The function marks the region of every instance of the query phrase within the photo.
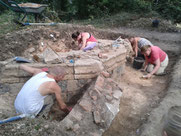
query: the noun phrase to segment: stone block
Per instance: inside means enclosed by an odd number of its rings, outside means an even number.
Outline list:
[[[73,123],[70,119],[66,118],[62,121],[62,123],[66,130],[72,130],[73,128]]]
[[[90,73],[90,74],[99,72],[105,68],[103,67],[101,62],[97,60],[91,59],[81,59],[83,60],[79,60],[75,62],[74,67],[75,74],[81,74]]]
[[[49,63],[50,64],[55,63],[59,63],[59,56],[55,54],[55,52],[49,47],[47,47],[43,52],[43,56],[45,63]]]
[[[109,101],[112,101],[113,97],[109,95],[106,95],[106,99]]]
[[[80,121],[82,120],[82,113],[81,113],[78,111],[73,109],[70,113],[70,117],[73,119],[77,119],[75,120]]]
[[[75,74],[90,74],[99,73],[97,72],[102,71],[97,67],[95,65],[95,68],[93,64],[93,66],[89,65],[90,66],[76,67],[75,68]]]
[[[95,101],[96,101],[98,97],[96,92],[92,90],[90,91],[89,92],[89,96]]]
[[[121,99],[119,98],[122,96],[122,92],[119,90],[115,90],[113,93],[113,97],[117,99]]]
[[[115,64],[116,62],[120,62],[124,60],[126,57],[126,51],[124,47],[123,50],[117,50],[114,52],[109,52],[109,56],[108,54],[109,58],[107,59],[101,60],[101,61],[106,68],[108,68]]]
[[[5,66],[6,71],[8,69],[19,69],[19,64],[9,64]]]
[[[118,63],[124,61],[126,58],[126,54],[121,54],[115,57],[117,58],[114,60]]]
[[[116,107],[112,104],[106,102],[105,104],[107,108],[109,111],[110,112],[115,116],[119,111],[119,108]]]
[[[94,111],[93,114],[94,120],[96,124],[99,124],[101,121],[101,117],[99,112],[98,111]]]
[[[75,72],[74,71],[73,65],[68,65],[64,63],[62,64],[48,64],[41,66],[43,65],[37,66],[39,65],[35,66],[38,68],[39,66],[39,68],[48,67],[50,69],[53,67],[58,67],[56,66],[61,67],[63,67],[65,70],[67,74],[71,74]]]
[[[66,76],[62,79],[65,80],[73,80],[74,79],[74,75],[72,74],[68,74],[70,75],[64,75]]]
[[[81,74],[79,75],[74,75],[74,78],[77,79],[87,79],[94,78],[99,74]]]
[[[8,70],[4,70],[2,73],[2,77],[10,77],[8,78],[14,77],[18,77],[19,75],[19,70],[17,69],[6,69]]]
[[[96,81],[95,84],[95,88],[99,88],[97,89],[102,88],[103,89],[104,88],[104,84],[105,80],[103,77],[99,76],[98,76]]]
[[[116,61],[115,57],[111,56],[109,56],[109,58],[103,61],[101,60],[102,61],[105,68],[106,69],[111,67],[116,63],[115,59]]]
[[[82,99],[79,104],[85,111],[90,112],[92,111],[92,106],[91,101],[85,100],[87,99]]]
[[[118,67],[119,67],[123,66],[123,68],[125,64],[124,60],[123,62],[116,63],[107,69],[105,69],[109,72],[110,72]]]
[[[12,78],[8,77],[6,78],[2,78],[0,79],[0,83],[19,83],[19,80],[21,79],[14,77],[10,77]]]

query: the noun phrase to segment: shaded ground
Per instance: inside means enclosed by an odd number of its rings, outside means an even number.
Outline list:
[[[121,78],[120,83],[121,86],[124,86],[123,99],[121,99],[120,111],[110,127],[107,132],[104,133],[104,136],[112,136],[116,135],[123,136],[131,136],[140,135],[141,133],[139,128],[145,123],[146,123],[151,111],[156,107],[157,107],[167,93],[167,88],[170,82],[174,64],[178,60],[180,51],[180,47],[181,35],[178,33],[162,33],[153,31],[153,32],[137,29],[133,29],[122,28],[114,30],[132,36],[138,36],[145,37],[150,40],[153,44],[157,45],[167,52],[169,57],[169,65],[167,70],[171,74],[164,76],[160,76],[154,77],[150,80],[143,80],[139,78],[142,74],[141,72],[135,70],[129,65],[127,65],[125,73],[123,77]],[[164,114],[164,110],[163,112],[162,114]]]

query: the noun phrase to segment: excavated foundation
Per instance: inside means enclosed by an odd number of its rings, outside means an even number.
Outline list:
[[[51,110],[49,112],[49,117],[50,117],[59,121],[57,124],[60,128],[62,135],[101,135],[110,125],[115,116],[119,111],[119,105],[122,93],[121,89],[116,82],[124,72],[125,60],[130,50],[130,43],[126,40],[120,38],[116,41],[112,40],[98,39],[98,45],[92,50],[85,52],[76,49],[76,45],[69,36],[61,37],[61,28],[52,30],[51,29],[41,28],[42,37],[40,37],[36,40],[36,44],[33,45],[30,39],[28,47],[23,49],[20,56],[32,61],[26,65],[41,68],[49,68],[59,66],[65,67],[66,72],[66,76],[59,84],[62,89],[62,96],[65,102],[73,106],[72,111],[64,118],[57,116],[56,111],[57,104],[55,103]],[[12,58],[1,61],[1,77],[0,82],[2,86],[8,86],[8,84],[22,84],[30,78],[29,74],[19,69],[20,64],[13,60]],[[30,35],[27,31],[23,32],[32,39],[36,36],[36,32],[41,29],[31,30]],[[9,102],[7,102],[5,106],[12,105],[13,102],[19,90],[15,89],[12,98]],[[10,92],[5,92],[1,94],[2,102],[0,108],[3,108],[3,103],[9,95],[6,95]],[[7,112],[14,112],[14,110],[5,107],[2,111],[3,115]],[[52,101],[48,101],[54,104],[54,98],[51,97]]]

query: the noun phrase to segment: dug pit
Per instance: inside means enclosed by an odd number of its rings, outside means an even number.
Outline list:
[[[66,26],[67,27],[61,26],[54,28],[43,28],[28,29],[10,34],[8,34],[0,39],[0,43],[4,48],[0,48],[1,57],[1,74],[7,73],[3,77],[0,86],[0,105],[1,113],[0,115],[2,119],[15,115],[13,103],[16,96],[23,84],[30,76],[18,69],[19,65],[11,60],[16,56],[22,56],[34,62],[30,64],[36,67],[47,67],[51,68],[52,66],[59,65],[66,67],[68,72],[65,80],[59,83],[62,89],[63,97],[68,104],[74,106],[72,112],[64,118],[57,108],[56,102],[51,110],[48,120],[40,118],[23,120],[5,124],[0,126],[0,134],[5,135],[20,135],[24,134],[31,135],[88,135],[93,136],[102,135],[106,136],[115,135],[125,136],[127,135],[132,136],[139,135],[142,131],[142,124],[146,123],[151,111],[158,106],[167,93],[167,88],[172,79],[171,74],[161,77],[154,77],[150,80],[141,80],[140,77],[142,73],[133,69],[131,65],[127,63],[124,65],[125,58],[129,51],[126,40],[122,43],[118,41],[119,46],[113,41],[121,35],[125,39],[127,28],[124,32],[124,35],[120,33],[121,30],[117,30],[116,32],[99,30],[88,27]],[[180,44],[180,37],[175,34],[167,34],[151,32],[139,32],[142,30],[134,30],[127,34],[139,35],[148,39],[163,49],[167,52],[170,60],[167,71],[170,73],[174,70],[173,64],[174,65],[180,53],[179,42]],[[75,47],[71,38],[71,33],[77,30],[91,32],[99,41],[99,45],[94,50],[84,53],[86,52],[77,51]],[[116,64],[121,64],[116,62],[114,69],[108,72],[110,66],[114,67],[111,62],[105,62],[109,57],[100,58],[97,54],[101,53],[105,54],[114,49],[116,53],[118,48],[127,48],[127,52],[123,53],[124,57],[121,67],[116,67]],[[46,42],[50,42],[48,46],[53,45],[57,42],[65,45],[63,50],[55,49],[56,53],[52,50],[55,48],[49,47],[56,55],[63,57],[58,64],[53,61],[47,62],[41,53],[46,50],[41,50],[41,45],[46,46]],[[96,71],[87,72],[90,66],[88,62],[82,60],[94,60],[90,68],[96,68]],[[84,65],[80,67],[75,63],[82,61]],[[105,77],[105,71],[109,73],[111,77]],[[99,71],[102,66],[105,69],[103,73]],[[85,71],[83,72],[76,73],[77,66],[79,71]],[[8,73],[10,76],[13,72],[18,73],[8,77]],[[163,114],[163,111],[156,114]],[[115,58],[110,59],[115,61]],[[124,90],[123,92],[119,90]]]
[[[70,32],[65,35],[65,30],[60,29],[38,28],[27,31],[23,31],[19,32],[19,37],[12,41],[13,35],[6,35],[7,43],[3,43],[8,50],[9,56],[2,56],[1,66],[1,77],[0,82],[4,92],[1,96],[2,105],[0,106],[2,110],[1,118],[3,118],[16,115],[13,106],[13,102],[19,90],[21,85],[30,78],[29,74],[19,69],[20,64],[14,59],[15,55],[22,58],[27,59],[30,63],[26,65],[38,68],[49,68],[58,66],[65,67],[66,73],[64,80],[59,83],[62,90],[62,96],[65,102],[73,107],[72,111],[65,117],[65,114],[58,110],[58,106],[53,96],[48,97],[48,103],[52,106],[51,110],[43,115],[46,119],[59,121],[60,128],[62,129],[62,134],[74,135],[75,134],[79,135],[88,134],[92,129],[93,133],[101,135],[110,125],[112,121],[119,111],[119,103],[122,95],[122,91],[116,80],[120,78],[124,71],[126,57],[131,50],[129,41],[121,38],[113,40],[98,39],[98,45],[92,50],[84,52],[76,48],[76,43],[70,38]],[[15,49],[20,48],[21,52],[11,51],[11,45]],[[10,88],[6,90],[5,86],[18,86],[19,88],[15,87],[17,89]],[[91,125],[91,130],[86,128]],[[22,43],[26,42],[30,43],[25,45]],[[14,43],[18,44],[15,46],[12,44]],[[27,40],[24,35],[29,38]],[[31,41],[31,39],[36,40],[37,41]],[[41,33],[43,35],[36,35]],[[11,56],[13,58],[7,58]]]

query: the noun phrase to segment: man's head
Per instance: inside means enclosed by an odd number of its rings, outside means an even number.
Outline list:
[[[146,56],[150,56],[151,52],[151,46],[150,45],[146,45],[142,47],[141,48],[141,53],[145,55]]]
[[[72,38],[76,41],[77,41],[81,38],[80,33],[81,32],[76,31],[78,32],[75,32],[72,34]]]
[[[55,82],[58,82],[63,79],[66,73],[65,68],[58,66],[57,67],[53,67],[49,69],[49,73],[55,77],[53,78],[57,81]]]

